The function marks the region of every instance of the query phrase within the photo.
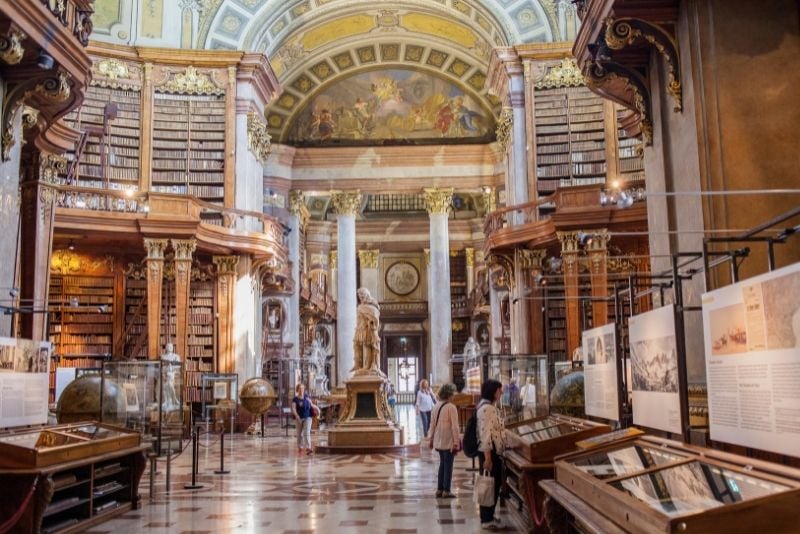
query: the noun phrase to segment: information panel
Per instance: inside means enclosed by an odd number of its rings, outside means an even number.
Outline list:
[[[709,400],[710,436],[714,440],[795,456],[799,455],[800,431],[800,262],[781,269],[707,293],[703,297],[703,312],[707,377]]]
[[[678,381],[678,367],[673,304],[629,318],[629,333],[631,356],[632,402],[634,424],[675,433],[682,433]]]
[[[51,344],[47,342],[34,343],[30,340],[0,337],[0,428],[27,425],[46,424],[48,414],[48,401],[49,371]]]
[[[616,421],[619,420],[619,400],[616,358],[615,324],[611,323],[604,326],[585,331],[583,333],[584,382],[585,398],[585,414]]]

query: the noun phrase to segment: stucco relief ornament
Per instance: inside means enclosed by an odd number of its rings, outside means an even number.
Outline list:
[[[550,68],[542,80],[536,83],[535,87],[539,89],[563,87],[576,87],[585,85],[585,80],[574,58],[564,58],[561,63]]]
[[[106,59],[96,63],[95,66],[97,73],[110,79],[115,80],[121,78],[128,78],[130,74],[128,66],[114,59]]]
[[[52,102],[59,103],[65,102],[70,96],[71,92],[70,80],[72,75],[61,70],[56,77],[46,79],[44,82],[36,85],[34,92],[40,96]]]
[[[21,43],[27,37],[25,33],[13,27],[6,35],[0,35],[0,59],[9,65],[14,65],[20,62],[24,54],[24,49]]]
[[[216,86],[207,74],[200,73],[194,66],[188,66],[184,72],[176,74],[158,89],[170,93],[186,94],[209,95],[209,94],[220,95],[224,94],[224,90]]]
[[[257,113],[251,111],[247,116],[248,147],[253,153],[258,161],[265,164],[271,150],[271,137],[267,130],[267,126],[265,122],[261,120]]]
[[[511,107],[507,106],[502,109],[500,117],[497,124],[496,132],[496,136],[498,144],[505,151],[511,139],[511,134],[513,127],[513,111]]]

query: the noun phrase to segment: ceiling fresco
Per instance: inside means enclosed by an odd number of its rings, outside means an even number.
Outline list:
[[[487,94],[484,84],[491,51],[494,47],[531,42],[567,41],[573,39],[579,25],[571,0],[409,0],[370,2],[362,0],[114,0],[96,0],[95,34],[98,39],[125,44],[262,51],[267,55],[283,89],[265,112],[271,135],[286,142],[307,143],[312,141],[300,134],[318,102],[327,98],[331,87],[352,82],[362,73],[375,70],[416,71],[416,75],[448,86],[445,97],[458,93],[474,113],[498,113],[497,101]],[[422,133],[416,129],[376,128],[369,132],[350,132],[338,139],[362,143],[395,139],[421,139]],[[449,142],[476,142],[473,130],[462,129],[445,135]],[[491,129],[490,116],[480,124]],[[137,12],[138,24],[131,23],[132,14]]]

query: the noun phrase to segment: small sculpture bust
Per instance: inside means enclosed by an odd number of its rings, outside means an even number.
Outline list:
[[[362,287],[357,292],[359,303],[357,310],[357,319],[356,330],[353,342],[354,350],[354,367],[350,370],[356,374],[377,374],[383,376],[380,367],[380,339],[378,334],[380,311],[378,302],[373,299],[367,289]]]

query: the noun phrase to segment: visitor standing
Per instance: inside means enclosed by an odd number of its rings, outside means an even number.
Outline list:
[[[499,518],[495,518],[495,509],[501,486],[503,468],[502,455],[506,447],[507,439],[506,433],[495,405],[503,394],[503,385],[498,381],[490,379],[482,384],[481,393],[481,400],[477,409],[477,419],[479,460],[481,473],[489,472],[494,480],[494,486],[495,504],[491,506],[480,506],[480,520],[482,529],[492,531],[502,530],[506,527]]]
[[[395,387],[390,381],[388,384],[387,400],[392,414],[392,419],[395,420],[396,416],[395,408],[397,401],[397,397]]]
[[[436,402],[436,398],[430,387],[429,383],[427,379],[422,379],[420,382],[420,387],[416,397],[416,410],[420,417],[422,424],[422,436],[427,436],[430,424],[430,420],[431,412]]]
[[[292,402],[292,413],[295,419],[297,428],[297,434],[298,454],[305,452],[309,455],[313,454],[313,450],[311,446],[311,429],[314,411],[319,412],[319,408],[313,404],[310,398],[306,392],[303,384],[299,383],[296,387],[296,394]]]
[[[456,497],[451,492],[451,487],[454,458],[460,447],[460,434],[457,408],[450,400],[456,389],[453,384],[449,383],[442,386],[439,392],[439,401],[434,408],[430,426],[430,435],[427,436],[431,445],[439,454],[440,460],[436,494],[436,498],[452,498]]]

